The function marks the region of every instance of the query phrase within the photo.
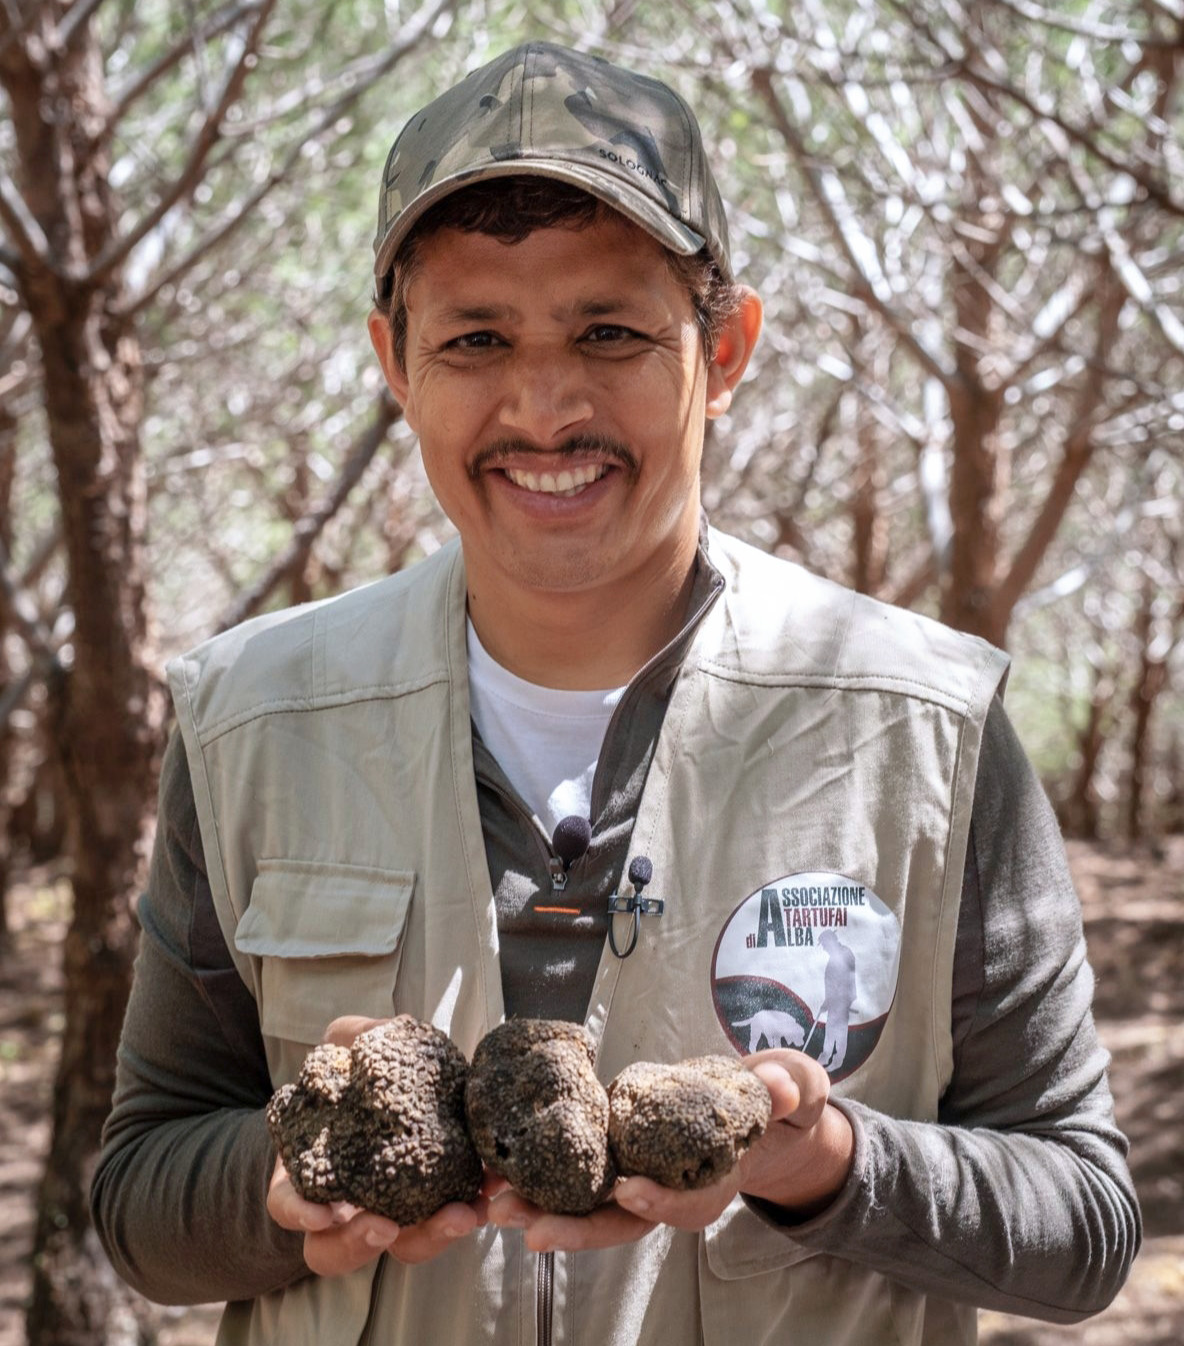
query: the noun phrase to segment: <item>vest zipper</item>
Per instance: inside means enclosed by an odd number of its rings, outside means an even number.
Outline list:
[[[539,1253],[536,1286],[536,1340],[539,1346],[551,1346],[552,1335],[554,1252]]]
[[[515,812],[527,822],[527,829],[532,835],[545,862],[550,881],[552,892],[561,892],[566,888],[569,876],[564,866],[534,820],[533,816],[512,791],[505,790],[497,780],[486,777],[483,782],[491,789]]]

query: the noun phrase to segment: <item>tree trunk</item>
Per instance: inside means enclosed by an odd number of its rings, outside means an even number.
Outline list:
[[[1180,600],[1171,616],[1167,639],[1157,639],[1155,613],[1156,590],[1149,579],[1144,586],[1143,600],[1136,618],[1136,633],[1140,655],[1138,676],[1131,696],[1132,728],[1130,743],[1130,775],[1126,817],[1126,835],[1132,844],[1142,841],[1149,831],[1147,816],[1147,789],[1151,773],[1150,760],[1151,725],[1156,701],[1168,683],[1168,661],[1184,616],[1184,596]]]
[[[14,740],[10,721],[0,722],[0,956],[6,952],[10,941],[10,925],[8,911],[8,890],[10,881],[12,855],[10,781]],[[15,473],[16,443],[16,419],[0,406],[0,556],[11,556],[13,537],[11,523],[11,499]],[[4,597],[0,593],[0,695],[9,685],[14,673],[5,649],[9,623]]]
[[[45,241],[39,249],[26,240],[16,278],[33,323],[42,361],[47,426],[57,478],[67,569],[67,597],[75,617],[72,667],[52,681],[50,701],[68,812],[74,907],[64,949],[65,1024],[53,1099],[51,1148],[37,1203],[29,1346],[99,1346],[138,1339],[133,1295],[116,1281],[89,1225],[87,1195],[102,1124],[110,1105],[118,1038],[129,988],[136,933],[131,903],[142,876],[163,709],[162,693],[148,672],[142,556],[145,492],[138,442],[142,385],[140,353],[135,335],[118,316],[119,273],[87,278],[87,266],[115,236],[119,210],[107,184],[108,152],[101,58],[88,22],[80,24],[64,43],[58,28],[68,3],[38,6],[28,26],[10,34],[0,56],[0,74],[11,103],[20,189]]]
[[[1003,645],[1007,623],[1001,623],[993,601],[1000,574],[1001,518],[1009,482],[1009,461],[998,436],[1005,389],[997,383],[988,384],[981,352],[990,346],[995,318],[994,304],[983,280],[994,272],[1003,236],[1004,222],[997,216],[982,216],[977,203],[985,192],[980,165],[972,156],[968,168],[968,181],[974,192],[965,210],[979,232],[950,263],[952,298],[957,320],[955,343],[956,371],[946,384],[953,430],[950,487],[950,510],[953,530],[948,567],[942,576],[940,616],[947,624]],[[981,117],[976,121],[984,136],[994,133]]]
[[[1108,672],[1095,667],[1095,676],[1086,723],[1078,738],[1080,761],[1065,808],[1067,819],[1067,830],[1084,839],[1096,841],[1099,834],[1099,807],[1096,779],[1101,752],[1105,742],[1106,726],[1115,691],[1114,681]]]
[[[1149,731],[1154,700],[1163,682],[1164,667],[1149,656],[1152,633],[1152,594],[1148,588],[1136,618],[1136,630],[1140,651],[1139,671],[1131,697],[1132,725],[1130,744],[1130,772],[1126,814],[1126,835],[1131,844],[1142,840],[1145,834],[1145,799],[1148,771]]]
[[[878,426],[868,407],[861,401],[856,410],[856,430],[858,449],[852,500],[853,546],[853,587],[859,592],[875,596],[882,591],[886,577],[888,530],[880,505],[883,486],[883,470],[880,462]]]

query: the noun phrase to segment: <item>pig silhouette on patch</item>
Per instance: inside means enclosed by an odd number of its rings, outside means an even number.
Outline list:
[[[747,1019],[738,1021],[733,1025],[737,1031],[744,1028],[749,1030],[748,1052],[756,1052],[762,1037],[770,1048],[781,1046],[800,1049],[805,1043],[805,1032],[798,1020],[791,1013],[764,1008]]]

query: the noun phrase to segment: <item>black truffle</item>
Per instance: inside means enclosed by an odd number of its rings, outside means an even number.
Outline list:
[[[319,1204],[341,1199],[405,1225],[417,1223],[451,1201],[471,1202],[479,1194],[482,1164],[468,1137],[464,1121],[464,1089],[469,1067],[462,1053],[443,1032],[406,1014],[361,1033],[351,1048],[321,1045],[310,1052],[295,1083],[279,1088],[266,1108],[271,1136],[298,1193]]]
[[[594,1073],[594,1043],[579,1023],[526,1019],[508,1021],[488,1033],[476,1049],[466,1089],[466,1112],[472,1141],[488,1167],[506,1178],[519,1193],[547,1212],[585,1214],[602,1202],[616,1179],[607,1149],[608,1096]]]
[[[608,1129],[612,1158],[620,1175],[644,1175],[666,1187],[687,1190],[708,1186],[728,1174],[742,1153],[763,1133],[771,1112],[771,1099],[763,1082],[736,1059],[716,1054],[669,1065],[638,1062],[623,1069],[608,1087],[611,1109]]]

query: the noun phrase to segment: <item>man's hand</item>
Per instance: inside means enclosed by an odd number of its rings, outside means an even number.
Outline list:
[[[385,1251],[406,1264],[428,1261],[447,1249],[453,1242],[486,1223],[488,1200],[484,1190],[473,1204],[449,1203],[417,1225],[401,1226],[388,1219],[343,1202],[319,1204],[305,1200],[296,1191],[281,1160],[277,1159],[267,1197],[267,1211],[281,1227],[304,1234],[304,1260],[312,1272],[326,1277],[347,1274],[369,1263]],[[325,1031],[324,1042],[349,1047],[358,1035],[383,1021],[352,1016],[334,1020]]]
[[[545,1214],[508,1188],[490,1192],[489,1219],[498,1226],[523,1228],[527,1247],[535,1251],[603,1248],[640,1239],[660,1222],[685,1230],[701,1230],[718,1218],[738,1192],[766,1199],[806,1217],[824,1207],[840,1190],[850,1170],[854,1142],[850,1124],[840,1110],[828,1105],[829,1077],[815,1060],[796,1051],[778,1049],[752,1054],[743,1063],[764,1081],[772,1098],[771,1122],[764,1135],[744,1154],[736,1168],[717,1184],[694,1191],[674,1191],[642,1177],[628,1177],[617,1184],[608,1203],[584,1217]]]
[[[327,1205],[308,1202],[296,1192],[281,1161],[277,1160],[268,1192],[267,1209],[275,1221],[284,1228],[304,1233],[304,1260],[312,1272],[326,1277],[350,1273],[386,1252],[407,1264],[428,1261],[447,1249],[456,1240],[486,1223],[487,1200],[482,1194],[474,1204],[450,1203],[417,1225],[401,1226],[386,1218],[339,1201]]]

